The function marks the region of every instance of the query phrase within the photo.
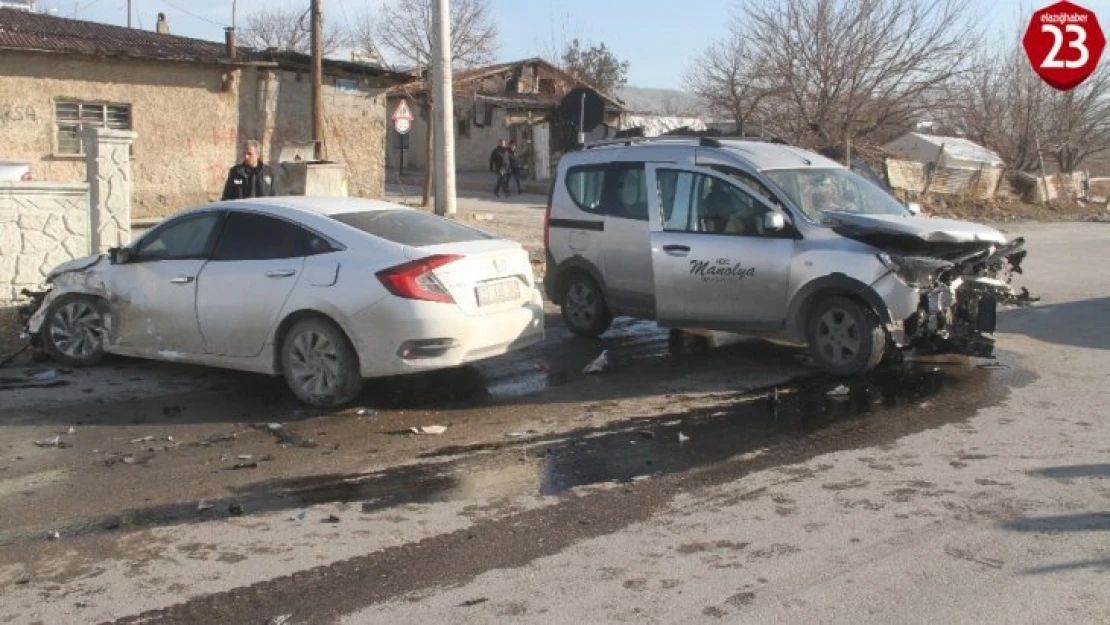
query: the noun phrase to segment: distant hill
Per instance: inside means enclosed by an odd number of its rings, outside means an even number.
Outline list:
[[[626,109],[633,113],[680,116],[705,115],[705,109],[696,96],[690,93],[676,89],[648,88],[625,86],[616,89],[614,94],[625,103]]]

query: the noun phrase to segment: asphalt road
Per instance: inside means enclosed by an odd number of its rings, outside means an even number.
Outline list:
[[[1022,281],[1042,302],[1000,315],[999,360],[929,359],[852,381],[846,399],[827,397],[838,381],[812,375],[792,348],[737,340],[699,351],[675,346],[652,324],[624,320],[597,342],[571,339],[552,310],[544,344],[473,368],[371,383],[357,406],[336,414],[303,410],[269,377],[121,360],[90,371],[0,370],[0,623],[263,623],[289,614],[288,623],[567,622],[1105,622],[1110,611],[1105,579],[1110,567],[1110,453],[1105,390],[1110,342],[1110,227],[1099,224],[1011,225],[1030,239],[1030,255]],[[613,363],[608,373],[587,377],[581,368],[606,348]],[[447,425],[443,435],[415,435],[409,427]],[[55,438],[65,447],[34,445]]]

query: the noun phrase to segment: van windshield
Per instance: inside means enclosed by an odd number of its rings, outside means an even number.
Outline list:
[[[847,169],[820,169],[806,168],[797,169],[768,170],[761,172],[776,183],[789,198],[813,221],[826,224],[836,220],[829,213],[841,212],[859,214],[909,216],[910,212],[892,196],[869,181]]]

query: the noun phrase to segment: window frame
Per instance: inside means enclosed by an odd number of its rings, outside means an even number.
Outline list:
[[[101,128],[130,131],[134,129],[133,108],[131,103],[100,101],[86,101],[68,98],[55,98],[53,102],[53,134],[54,154],[59,156],[76,157],[85,155],[84,144],[79,133],[86,128]],[[63,145],[61,138],[63,127],[71,130],[76,139],[76,151],[71,151]],[[126,122],[123,126],[117,122],[113,125],[109,114],[111,108],[121,109],[126,112]],[[84,111],[86,107],[90,108],[101,107],[99,123],[86,119]],[[62,107],[76,107],[76,116],[72,119],[62,119]]]
[[[589,163],[571,166],[564,175],[564,186],[571,200],[578,209],[592,215],[603,216],[607,215],[606,202],[606,195],[610,179],[610,163],[604,163]],[[576,196],[571,186],[571,177],[580,172],[591,172],[594,171],[600,172],[602,176],[596,207],[588,207],[583,205]]]
[[[184,214],[170,219],[157,226],[142,237],[130,248],[132,252],[128,255],[127,264],[166,261],[191,260],[206,260],[211,257],[217,239],[222,232],[227,213],[225,209],[216,209]],[[202,252],[198,254],[178,257],[149,257],[142,254],[144,246],[151,242],[164,232],[169,229],[193,220],[215,215],[215,223]]]
[[[647,163],[640,161],[615,161],[608,164],[607,176],[603,187],[602,204],[603,212],[606,216],[633,221],[650,222],[650,204]],[[638,215],[633,215],[627,212],[624,203],[621,199],[621,189],[619,185],[619,181],[624,173],[629,171],[640,171],[643,188],[645,207],[642,217]]]
[[[662,231],[671,233],[768,239],[799,238],[797,231],[791,223],[788,210],[777,205],[752,188],[728,174],[712,168],[705,170],[684,168],[668,164],[655,167],[655,187],[659,203],[659,213],[660,227]],[[786,218],[786,225],[781,231],[760,233],[738,232],[725,232],[690,230],[690,221],[693,216],[693,202],[686,217],[685,228],[677,230],[668,228],[667,224],[659,173],[670,171],[680,175],[685,173],[695,177],[708,178],[731,187],[736,191],[753,199],[756,205],[764,209],[764,213],[778,213]],[[698,179],[694,178],[691,185],[690,192],[696,191],[699,185]]]

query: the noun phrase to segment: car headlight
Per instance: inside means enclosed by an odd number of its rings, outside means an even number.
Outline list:
[[[886,267],[909,285],[921,287],[930,286],[939,274],[955,265],[951,262],[938,258],[919,256],[906,256],[882,252],[877,255],[879,261]]]

